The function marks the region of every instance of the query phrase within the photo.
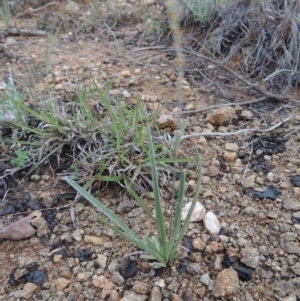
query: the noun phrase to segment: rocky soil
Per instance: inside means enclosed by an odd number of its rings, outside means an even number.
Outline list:
[[[214,240],[201,222],[192,222],[182,244],[182,257],[165,269],[153,270],[132,245],[109,230],[93,216],[91,207],[84,200],[74,201],[76,194],[59,179],[59,174],[47,166],[40,168],[29,178],[22,179],[22,174],[0,179],[0,194],[3,198],[0,230],[35,210],[31,223],[37,230],[33,236],[17,241],[2,239],[0,243],[0,300],[78,301],[83,300],[133,301],[226,300],[244,301],[263,300],[295,301],[300,299],[300,158],[299,103],[284,104],[277,102],[263,102],[245,106],[237,105],[241,101],[255,99],[234,89],[220,96],[220,91],[201,87],[201,80],[196,84],[187,78],[185,85],[185,103],[181,104],[185,114],[189,118],[186,134],[207,133],[225,133],[246,129],[265,129],[291,117],[287,122],[271,131],[261,132],[249,132],[232,136],[201,136],[183,140],[180,151],[182,155],[189,155],[195,144],[203,156],[202,192],[199,200],[207,210],[215,213],[222,227],[218,239]],[[169,52],[162,52],[158,49],[134,51],[142,47],[154,48],[161,42],[146,40],[145,26],[136,15],[139,5],[133,1],[119,1],[118,6],[124,20],[114,30],[115,37],[100,28],[84,29],[83,19],[78,18],[78,23],[66,22],[58,36],[51,55],[51,76],[42,79],[36,76],[36,91],[42,95],[45,90],[45,82],[49,83],[54,94],[62,97],[73,92],[77,83],[87,86],[92,76],[97,82],[104,83],[107,78],[113,80],[111,95],[125,97],[127,102],[135,104],[137,97],[141,97],[152,111],[161,103],[159,125],[161,132],[173,132],[169,121],[165,122],[173,109],[178,106],[175,83],[176,75],[173,58]],[[9,36],[5,38],[6,52],[0,52],[0,68],[3,82],[8,78],[6,63],[10,63],[16,74],[27,78],[29,65],[39,68],[45,64],[47,37]],[[106,205],[120,215],[140,236],[151,235],[155,229],[153,223],[123,188],[112,184],[105,189],[94,189],[93,194]],[[45,17],[45,12],[41,11],[35,15],[16,17],[15,23],[24,28],[36,28],[36,22]],[[197,166],[191,165],[188,176],[185,203],[193,196],[197,174]],[[191,114],[187,111],[214,105],[221,105],[230,102],[237,102],[234,106]],[[154,1],[149,1],[147,13],[159,16],[164,7]],[[88,5],[81,3],[75,16],[87,16],[90,11]],[[153,209],[153,195],[150,190],[143,198]],[[167,189],[163,194],[166,203],[170,196]],[[6,159],[4,151],[0,158],[3,166]],[[167,208],[164,215],[170,216]],[[294,95],[300,95],[295,88]]]

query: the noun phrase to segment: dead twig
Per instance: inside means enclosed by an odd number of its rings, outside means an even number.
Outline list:
[[[293,99],[286,95],[280,95],[269,92],[262,88],[257,84],[254,84],[249,81],[243,77],[239,75],[231,69],[226,66],[222,63],[217,60],[196,52],[188,50],[184,50],[184,52],[189,54],[194,55],[217,65],[232,75],[237,79],[251,88],[258,92],[262,94],[267,98],[271,98],[278,101],[286,103]]]
[[[32,9],[25,12],[17,16],[17,17],[21,17],[26,15],[30,15],[31,14],[36,13],[44,9],[49,6],[58,5],[60,4],[57,2],[51,2],[49,3],[48,3],[42,6],[35,9]]]
[[[47,36],[48,34],[47,32],[40,30],[35,30],[21,29],[14,27],[12,28],[7,28],[4,32],[5,34],[10,35],[18,35],[35,36]]]
[[[189,135],[185,135],[181,137],[182,140],[185,139],[193,138],[202,136],[206,137],[210,137],[223,136],[221,137],[233,136],[241,134],[258,133],[264,133],[272,131],[275,129],[279,127],[284,123],[291,119],[292,116],[289,116],[289,117],[267,129],[244,129],[232,132],[222,133],[224,132],[213,132],[205,133],[207,132],[201,133],[197,133]]]
[[[218,105],[214,105],[203,108],[197,109],[195,110],[183,111],[183,114],[188,115],[188,114],[192,114],[196,113],[203,112],[213,109],[219,108],[221,106],[230,106],[243,105],[247,105],[257,103],[263,101],[267,99],[267,97],[262,97],[260,98],[255,100],[249,101],[240,102],[234,103],[223,103]]]

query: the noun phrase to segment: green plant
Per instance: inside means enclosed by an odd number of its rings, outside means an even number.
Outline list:
[[[10,9],[9,5],[9,1],[7,0],[1,0],[0,4],[0,15],[2,18],[4,22],[4,24],[6,28],[10,26],[9,25],[11,17]]]
[[[17,150],[15,150],[15,151],[16,158],[12,159],[11,162],[11,163],[17,166],[18,168],[23,167],[26,165],[28,155],[27,151]]]
[[[158,261],[152,264],[154,268],[164,267],[179,256],[180,252],[178,250],[188,226],[191,215],[198,199],[201,183],[201,159],[199,156],[199,167],[200,171],[192,204],[187,217],[182,226],[181,223],[181,217],[185,188],[185,180],[186,174],[183,170],[180,174],[180,182],[178,194],[178,199],[176,204],[174,221],[169,230],[169,235],[167,235],[163,213],[161,195],[158,181],[157,170],[157,163],[155,159],[154,146],[149,125],[147,128],[149,156],[150,160],[151,172],[155,204],[155,218],[144,202],[140,199],[147,214],[155,220],[159,232],[152,237],[145,237],[141,238],[132,231],[121,219],[84,189],[71,179],[67,177],[62,178],[102,213],[107,218],[104,218],[95,213],[98,219],[117,234],[126,239],[149,254],[150,258]],[[136,199],[136,193],[132,194]]]
[[[29,173],[42,164],[56,157],[54,169],[63,159],[67,167],[66,173],[70,174],[90,186],[96,181],[125,183],[128,189],[133,188],[139,192],[144,193],[151,185],[147,139],[146,124],[154,127],[158,112],[151,114],[147,111],[145,105],[138,99],[133,107],[129,105],[122,99],[114,99],[110,94],[110,84],[101,87],[92,79],[90,86],[84,89],[80,86],[73,85],[74,92],[68,101],[61,101],[51,96],[41,100],[29,86],[23,91],[29,91],[29,95],[17,91],[13,82],[10,67],[10,83],[2,93],[3,97],[0,101],[0,122],[11,129],[11,134],[5,136],[2,140],[10,149],[21,149],[28,153],[26,165],[30,167]],[[168,176],[171,172],[171,165],[174,161],[172,157],[172,145],[161,137],[157,137],[154,141],[155,158],[158,164],[158,174],[161,186],[168,184]],[[177,163],[186,163],[195,160],[187,158],[179,158]],[[94,104],[92,107],[88,104],[91,99]]]
[[[215,9],[216,1],[214,0],[183,0],[183,1],[193,14],[194,19],[205,25],[209,24],[214,18],[215,14]]]

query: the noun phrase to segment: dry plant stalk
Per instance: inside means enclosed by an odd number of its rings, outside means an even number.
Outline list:
[[[183,103],[183,93],[182,88],[184,76],[185,57],[182,49],[183,37],[183,32],[180,27],[180,14],[181,10],[179,0],[170,0],[165,3],[168,12],[169,24],[171,30],[173,34],[173,46],[176,54],[175,65],[177,69],[178,74],[177,81],[177,94],[178,108],[173,115],[176,121],[179,130],[180,121],[182,116],[181,104]],[[172,232],[171,228],[173,223],[173,213],[175,202],[175,178],[177,163],[177,156],[179,144],[177,143],[174,150],[174,168],[172,180],[172,192],[170,205],[170,209],[171,213],[169,221],[169,239],[171,239]]]

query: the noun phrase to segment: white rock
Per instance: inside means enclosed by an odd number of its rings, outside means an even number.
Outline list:
[[[5,89],[7,85],[4,81],[0,81],[0,90],[4,90]]]
[[[203,220],[205,226],[208,231],[212,234],[219,234],[221,227],[220,223],[217,218],[215,214],[212,212],[207,212]]]
[[[205,216],[206,210],[201,203],[197,202],[196,204],[193,212],[190,219],[190,222],[197,222],[203,220],[204,216]],[[184,221],[185,221],[189,211],[192,204],[192,202],[189,202],[183,207],[181,216],[181,220]]]
[[[126,98],[129,98],[131,96],[130,92],[129,92],[126,90],[125,90],[122,92],[122,96]]]

